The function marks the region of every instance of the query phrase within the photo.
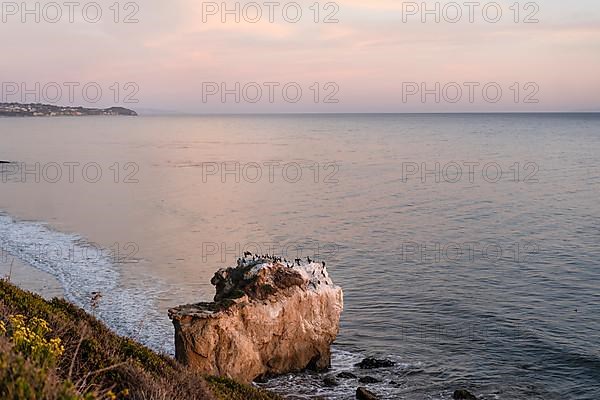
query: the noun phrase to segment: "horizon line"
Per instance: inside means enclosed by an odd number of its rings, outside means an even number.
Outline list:
[[[600,110],[596,111],[468,111],[446,112],[221,112],[200,113],[188,112],[171,112],[167,111],[157,112],[148,112],[141,110],[136,112],[141,116],[266,116],[289,115],[496,115],[519,114],[525,115],[530,114],[544,114],[548,115],[557,114],[600,114]]]

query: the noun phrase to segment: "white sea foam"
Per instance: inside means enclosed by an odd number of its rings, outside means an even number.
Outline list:
[[[173,328],[166,315],[161,314],[153,299],[159,298],[161,294],[167,293],[170,289],[154,279],[150,282],[137,282],[135,287],[125,287],[121,284],[119,267],[109,251],[103,251],[78,235],[59,232],[40,222],[20,221],[0,212],[0,248],[3,253],[8,253],[24,262],[57,278],[64,288],[66,299],[95,315],[120,335],[132,337],[158,351],[173,354]],[[91,306],[92,292],[100,292],[102,297],[96,308]]]

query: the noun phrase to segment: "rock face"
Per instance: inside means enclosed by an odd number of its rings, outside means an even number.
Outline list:
[[[330,347],[339,332],[339,321],[343,306],[343,291],[333,284],[323,264],[311,262],[282,262],[279,258],[248,256],[239,260],[236,267],[219,270],[210,282],[217,287],[213,303],[203,303],[181,306],[168,311],[175,327],[176,359],[207,374],[229,377],[246,383],[263,376],[275,375],[307,369],[323,370],[330,366]]]

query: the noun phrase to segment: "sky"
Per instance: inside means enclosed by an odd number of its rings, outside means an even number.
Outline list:
[[[597,0],[489,1],[440,1],[414,2],[387,0],[283,1],[204,2],[196,0],[147,0],[136,2],[97,1],[93,2],[2,2],[0,12],[0,50],[0,102],[33,102],[104,107],[120,105],[146,113],[411,112],[600,111],[600,4]]]

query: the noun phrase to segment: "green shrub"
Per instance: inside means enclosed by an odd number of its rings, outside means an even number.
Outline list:
[[[82,397],[74,388],[72,383],[61,381],[56,375],[53,369],[43,368],[38,366],[31,360],[26,358],[14,345],[7,337],[0,337],[0,398],[4,400],[28,400],[32,399],[55,400],[90,400],[97,399],[92,392]]]
[[[8,318],[9,322],[8,329],[5,322],[1,320],[0,333],[8,336],[14,344],[15,348],[23,355],[41,368],[48,368],[54,366],[55,361],[63,354],[65,350],[60,338],[53,338],[48,340],[47,337],[52,331],[47,322],[40,318],[34,317],[28,320],[24,315],[10,315]]]

